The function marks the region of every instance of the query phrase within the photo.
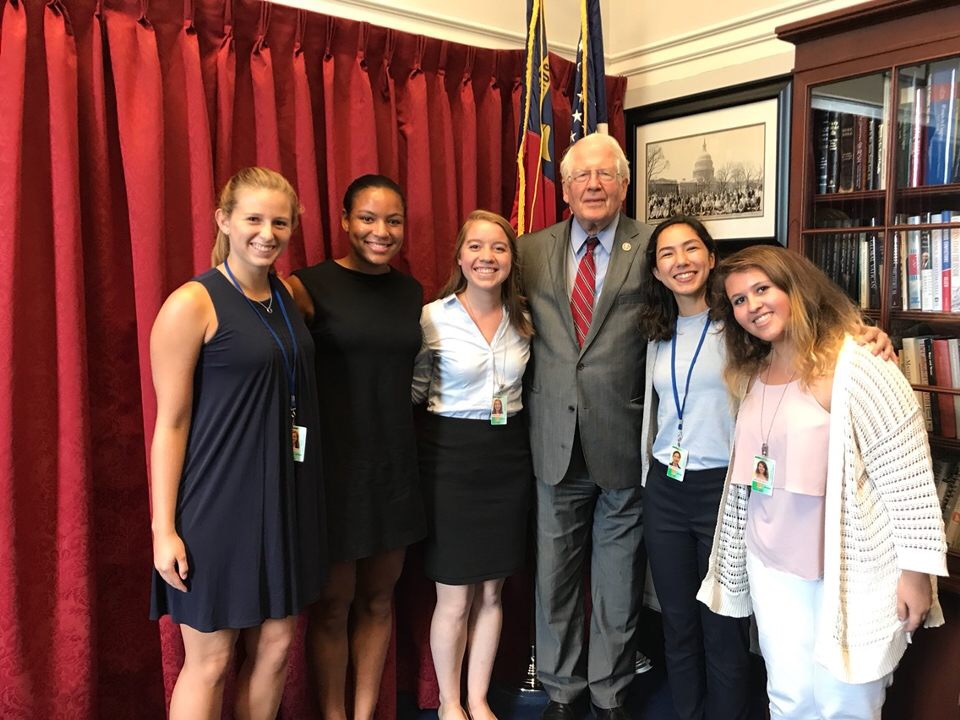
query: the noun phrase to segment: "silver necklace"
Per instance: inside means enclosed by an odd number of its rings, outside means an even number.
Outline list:
[[[760,421],[761,441],[762,439],[761,455],[768,456],[768,442],[775,420],[778,411],[785,395],[796,374],[795,368],[788,382],[786,383],[778,401],[765,436],[763,432],[763,416],[765,397],[766,382],[762,382],[761,406]],[[768,382],[770,374],[770,369],[768,366]]]
[[[256,301],[268,314],[272,314],[273,310],[273,296],[272,292],[267,301],[257,300]]]

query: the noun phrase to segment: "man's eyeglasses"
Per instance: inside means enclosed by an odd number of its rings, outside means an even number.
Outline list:
[[[596,170],[577,170],[572,172],[568,177],[568,181],[574,184],[581,185],[587,183],[594,174],[601,183],[612,183],[620,177],[620,173],[614,170],[608,169],[598,169]]]

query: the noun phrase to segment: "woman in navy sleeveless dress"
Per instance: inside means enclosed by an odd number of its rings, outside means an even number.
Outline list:
[[[272,264],[286,247],[297,222],[299,204],[291,186],[282,176],[261,168],[247,168],[229,180],[216,213],[219,232],[213,256],[215,267],[177,289],[162,306],[151,335],[151,360],[158,405],[151,457],[154,564],[151,617],[167,614],[181,626],[186,658],[171,697],[170,718],[178,718],[205,708],[218,717],[224,679],[238,637],[242,636],[248,654],[238,674],[236,697],[238,716],[274,718],[280,701],[296,615],[318,596],[324,579],[325,548],[313,342],[286,288],[272,273]]]
[[[389,267],[403,243],[405,205],[400,187],[382,175],[366,175],[355,180],[346,191],[341,222],[350,242],[347,256],[296,271],[289,280],[299,307],[303,310],[317,347],[317,371],[321,384],[320,421],[325,442],[324,475],[329,519],[330,575],[320,600],[311,608],[308,635],[323,716],[335,718],[346,715],[345,687],[348,667],[353,667],[353,719],[370,720],[376,707],[382,670],[391,635],[393,589],[403,567],[406,546],[425,537],[426,525],[419,485],[415,435],[410,395],[414,360],[420,346],[421,287],[413,278]]]

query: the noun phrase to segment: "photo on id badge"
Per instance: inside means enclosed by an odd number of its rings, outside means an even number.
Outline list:
[[[668,478],[679,481],[683,481],[688,458],[688,451],[676,445],[671,448],[671,459],[666,468],[666,473]]]
[[[774,461],[767,456],[759,455],[754,455],[754,470],[751,485],[752,490],[768,495],[772,495],[775,465]]]

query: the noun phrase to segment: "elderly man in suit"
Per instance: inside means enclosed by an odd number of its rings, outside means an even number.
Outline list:
[[[528,401],[537,498],[537,647],[539,676],[550,698],[543,720],[573,720],[574,702],[586,688],[599,720],[622,720],[628,716],[622,708],[634,670],[635,638],[644,568],[639,556],[642,533],[640,435],[646,341],[637,328],[645,249],[651,230],[620,213],[629,181],[627,160],[617,141],[608,135],[590,134],[572,145],[561,164],[563,194],[574,218],[519,239],[524,282],[535,327],[532,374],[528,373]],[[586,665],[583,661],[584,620],[583,569],[590,562],[592,609]]]

